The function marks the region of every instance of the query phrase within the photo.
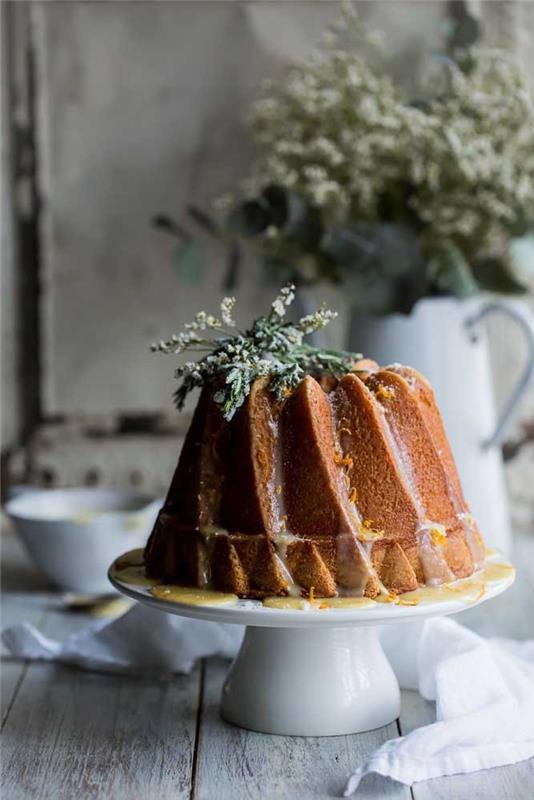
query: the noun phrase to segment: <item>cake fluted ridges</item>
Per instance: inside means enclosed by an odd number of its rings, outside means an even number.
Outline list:
[[[425,584],[442,583],[470,575],[483,560],[483,542],[466,504],[444,427],[430,385],[417,371],[398,365],[383,369],[369,359],[357,361],[344,377],[307,376],[281,399],[272,393],[268,376],[255,380],[244,403],[229,421],[214,400],[215,387],[207,385],[203,388],[167,497],[145,550],[147,572],[163,580],[233,592],[242,597],[311,593],[315,596],[401,594]]]

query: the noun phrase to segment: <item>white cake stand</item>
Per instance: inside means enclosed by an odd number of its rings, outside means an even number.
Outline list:
[[[151,595],[149,587],[127,584],[110,571],[110,580],[119,591],[140,602],[165,612],[192,618],[246,626],[244,639],[227,677],[222,691],[221,714],[226,721],[247,729],[272,734],[307,736],[343,735],[367,731],[388,724],[399,716],[400,692],[398,683],[379,642],[377,626],[403,623],[459,612],[497,596],[513,583],[514,574],[512,570],[505,578],[485,583],[485,593],[470,602],[463,598],[405,606],[380,603],[360,608],[339,608],[299,610],[264,607],[259,601],[240,600],[233,605],[207,605],[199,606],[159,599]]]

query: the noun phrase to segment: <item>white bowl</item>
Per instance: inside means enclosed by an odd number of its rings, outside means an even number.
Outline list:
[[[106,592],[110,590],[107,571],[112,561],[127,550],[144,546],[162,503],[161,499],[156,500],[140,493],[109,489],[81,488],[77,489],[31,489],[23,491],[6,503],[5,511],[11,519],[35,565],[55,584],[63,590],[87,593]]]

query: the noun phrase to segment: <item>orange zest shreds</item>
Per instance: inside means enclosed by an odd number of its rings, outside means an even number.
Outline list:
[[[344,456],[338,450],[334,450],[334,463],[338,466],[344,468],[349,472],[352,468],[354,463],[352,457],[348,454]]]
[[[348,428],[346,427],[342,427],[338,429],[338,434],[340,434],[344,432],[348,434],[348,435],[352,435],[352,431]]]
[[[387,400],[394,398],[394,391],[391,389],[386,387],[379,383],[376,393],[377,397]]]
[[[361,541],[365,541],[370,542],[376,541],[384,537],[385,533],[383,530],[379,530],[371,529],[360,527],[359,535],[358,537]]]
[[[398,601],[398,604],[404,606],[415,606],[419,604],[419,600],[417,598],[409,599],[403,599],[401,595]]]
[[[482,597],[486,594],[486,584],[481,581],[478,585],[478,592],[477,596],[471,602],[476,603]],[[461,592],[463,587],[459,586],[456,592]],[[477,588],[476,582],[473,586],[473,590]]]
[[[349,502],[351,503],[355,503],[357,496],[357,491],[355,487],[352,487],[350,491],[349,498]]]
[[[444,531],[434,527],[430,530],[432,541],[434,545],[443,547],[448,544],[447,535]]]
[[[486,592],[486,588],[484,584],[481,584],[480,589],[480,590],[477,596],[474,600],[473,602],[477,602],[479,600],[484,596]]]
[[[309,592],[309,602],[312,603],[313,603],[315,598],[314,595],[314,586],[311,586]]]
[[[341,465],[347,468],[347,472],[351,470],[353,465],[353,460],[351,456],[349,455],[345,455],[341,461]]]
[[[390,593],[385,597],[383,602],[397,604],[399,601],[398,595],[395,593]]]
[[[292,390],[288,387],[285,387],[282,392],[282,393],[284,397],[288,397],[292,394]]]
[[[278,495],[280,495],[282,491],[282,486],[280,485],[278,485],[275,490],[275,494]]]
[[[373,527],[374,524],[372,520],[363,520],[363,521],[359,527],[359,531],[360,533],[359,538],[364,541],[374,541],[381,538],[385,535],[385,531]]]

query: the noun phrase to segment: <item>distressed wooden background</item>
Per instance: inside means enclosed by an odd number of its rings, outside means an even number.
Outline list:
[[[222,253],[207,243],[208,268],[199,284],[183,284],[177,274],[172,240],[152,228],[149,220],[160,210],[179,216],[190,200],[207,207],[214,196],[232,187],[246,173],[250,152],[242,120],[262,78],[279,74],[289,58],[310,52],[325,25],[337,16],[339,3],[299,1],[226,2],[7,2],[2,4],[2,197],[5,210],[2,241],[3,456],[10,481],[31,479],[48,485],[68,483],[121,483],[163,490],[177,454],[176,417],[171,413],[172,372],[168,360],[149,355],[147,343],[170,332],[195,309],[216,304],[221,295]],[[416,76],[424,57],[437,48],[444,21],[453,9],[450,2],[377,1],[357,4],[370,26],[384,30],[398,76],[407,84]],[[490,40],[510,48],[533,73],[534,3],[473,2]],[[531,393],[510,436],[508,470],[516,519],[527,527],[532,522],[534,399]],[[500,400],[517,373],[522,353],[516,337],[496,324],[493,330],[496,389]],[[265,306],[271,296],[250,266],[238,291],[238,301],[249,317]],[[331,290],[325,294],[336,307],[342,302]],[[336,335],[343,338],[343,314]]]

